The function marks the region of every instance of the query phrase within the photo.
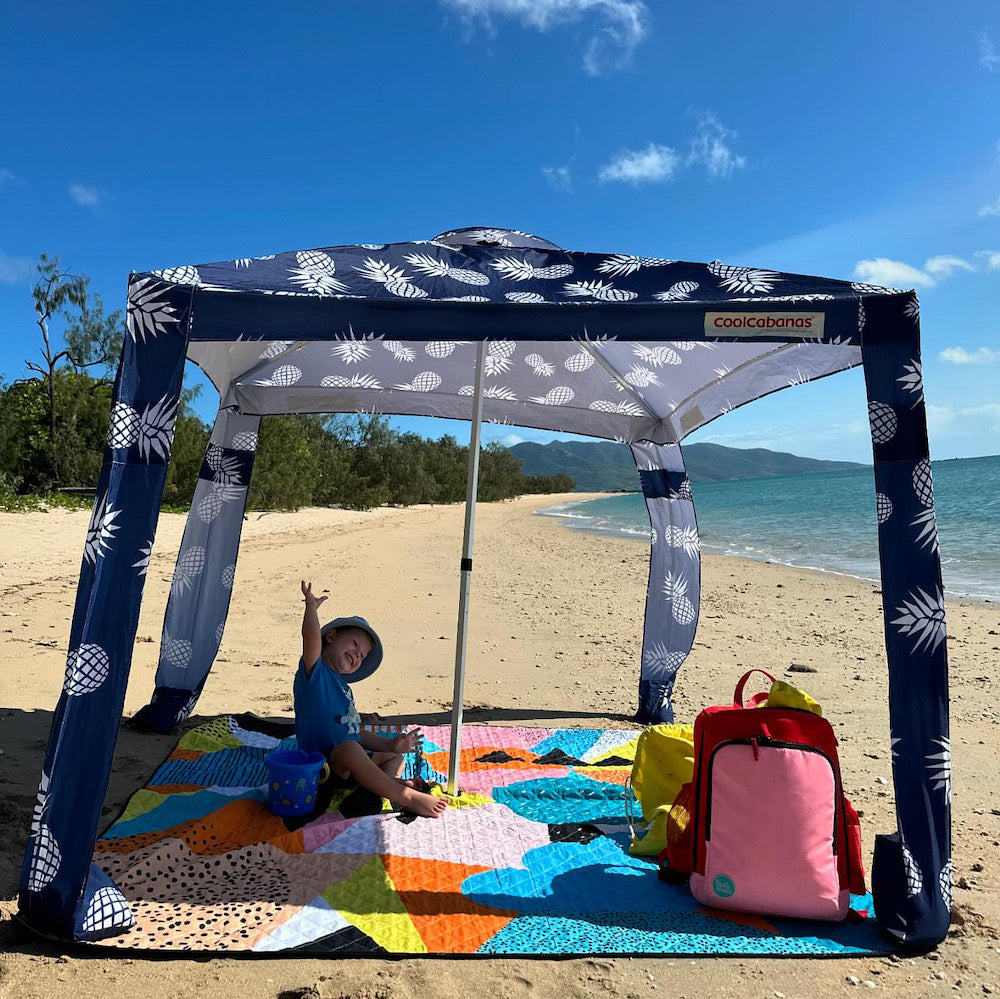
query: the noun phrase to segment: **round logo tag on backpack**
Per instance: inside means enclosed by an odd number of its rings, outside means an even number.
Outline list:
[[[729,898],[735,893],[735,885],[732,879],[725,875],[719,875],[713,881],[712,887],[715,894],[722,898]]]

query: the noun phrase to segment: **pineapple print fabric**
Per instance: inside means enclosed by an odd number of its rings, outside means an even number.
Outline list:
[[[267,810],[265,753],[294,745],[289,726],[246,716],[224,716],[189,732],[98,843],[94,857],[105,878],[89,908],[92,924],[111,918],[125,901],[136,925],[101,941],[113,947],[147,950],[360,955],[399,954],[621,954],[625,953],[848,954],[886,951],[873,920],[838,926],[737,916],[699,908],[685,888],[659,882],[655,862],[628,855],[627,797],[638,731],[464,726],[462,736],[462,793],[437,821],[389,811],[380,800],[355,789],[325,794],[311,815],[282,819]],[[449,728],[425,728],[423,777],[442,782],[448,769]]]

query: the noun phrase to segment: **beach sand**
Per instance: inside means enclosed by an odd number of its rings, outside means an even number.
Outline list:
[[[0,708],[0,996],[28,999],[72,994],[117,999],[134,996],[357,997],[463,996],[474,990],[498,999],[605,995],[614,997],[738,995],[742,998],[836,996],[867,987],[899,997],[1000,992],[1000,789],[996,774],[1000,603],[951,601],[948,610],[952,710],[955,918],[947,940],[933,953],[889,959],[622,959],[522,960],[148,959],[83,952],[38,940],[12,922],[19,870],[52,715],[63,682],[65,654],[88,513],[59,511],[0,515],[0,653],[4,665]],[[188,727],[227,710],[289,719],[301,615],[300,578],[330,591],[329,614],[363,613],[378,627],[388,652],[384,667],[356,690],[359,708],[388,722],[445,723],[452,697],[463,509],[457,505],[355,512],[308,509],[295,514],[250,514],[246,521],[232,605],[217,664]],[[557,520],[531,514],[580,494],[480,505],[477,514],[466,691],[468,721],[630,728],[636,694],[648,561],[644,544],[574,533]],[[703,557],[704,591],[697,640],[677,682],[677,720],[691,720],[703,705],[727,702],[742,671],[757,666],[804,686],[822,703],[840,738],[845,788],[861,813],[866,858],[876,835],[896,830],[889,760],[886,671],[880,598],[874,583],[731,557]],[[184,518],[163,514],[149,571],[125,709],[131,715],[152,691],[164,606]],[[178,736],[145,735],[122,729],[103,815],[108,824],[171,748]],[[816,673],[785,673],[793,663],[814,667]]]

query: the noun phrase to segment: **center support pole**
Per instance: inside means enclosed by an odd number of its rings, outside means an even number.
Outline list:
[[[479,469],[481,428],[483,404],[483,383],[487,340],[479,340],[477,348],[473,409],[470,439],[463,549],[460,567],[460,589],[450,746],[448,782],[448,795],[456,795],[460,758],[461,732],[463,714],[468,615],[472,567],[472,554]]]

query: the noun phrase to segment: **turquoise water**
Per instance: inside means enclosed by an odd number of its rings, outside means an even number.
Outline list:
[[[736,555],[879,580],[873,471],[869,468],[839,472],[692,484],[703,551]],[[932,462],[932,471],[943,578],[947,595],[1000,601],[1000,456]],[[539,512],[563,518],[569,527],[594,533],[648,540],[649,524],[642,495],[630,492],[590,501],[571,502]]]

